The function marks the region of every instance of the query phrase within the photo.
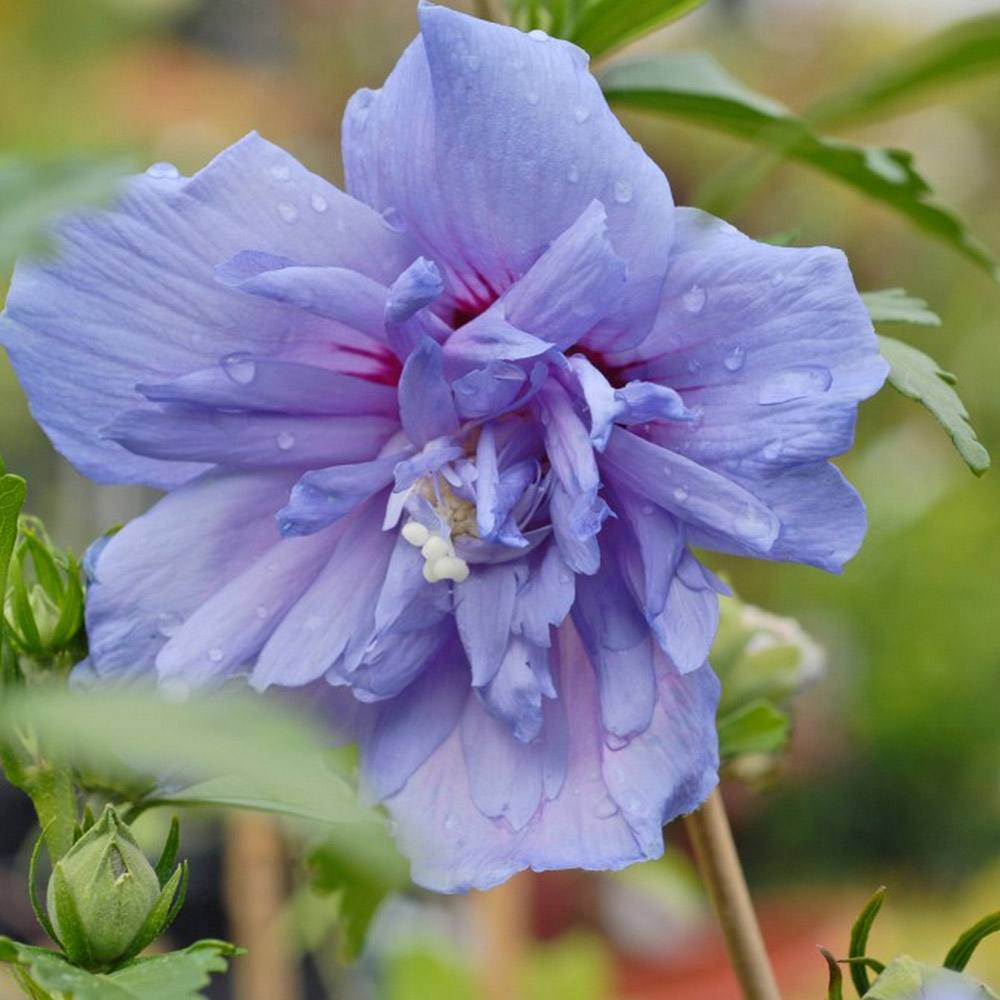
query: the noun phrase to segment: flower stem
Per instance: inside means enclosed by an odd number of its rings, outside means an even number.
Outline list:
[[[741,987],[744,1000],[781,1000],[735,847],[721,795],[716,787],[699,810],[684,819],[694,850],[696,861],[709,894],[724,937],[731,964]]]

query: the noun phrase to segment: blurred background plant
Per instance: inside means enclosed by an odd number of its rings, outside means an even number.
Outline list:
[[[862,408],[858,446],[843,466],[869,504],[870,532],[864,548],[839,581],[805,568],[718,560],[741,596],[800,623],[830,653],[827,673],[797,700],[790,754],[751,791],[734,784],[727,792],[740,846],[787,1000],[820,996],[825,974],[816,941],[836,951],[873,884],[890,883],[895,904],[876,930],[878,953],[932,959],[1000,898],[1000,638],[993,616],[1000,605],[1000,484],[994,476],[977,483],[927,414],[888,391]],[[121,172],[163,159],[190,173],[252,127],[290,150],[314,170],[340,183],[339,120],[346,98],[359,86],[378,85],[417,29],[412,0],[5,0],[0,7],[0,288],[41,215],[111,195]],[[363,960],[350,968],[337,962],[332,941],[352,951],[380,896],[347,882],[341,856],[313,840],[304,867],[301,828],[280,832],[274,820],[186,819],[184,851],[193,866],[190,901],[170,934],[172,945],[227,934],[263,962],[211,988],[218,997],[379,996],[389,1000],[624,996],[731,1000],[737,996],[682,843],[663,861],[616,874],[522,876],[495,893],[450,901],[405,893],[380,911]],[[628,55],[704,49],[736,79],[856,142],[908,149],[938,198],[959,213],[994,251],[1000,250],[1000,2],[709,0],[697,12],[642,40]],[[712,207],[753,236],[842,246],[862,290],[904,285],[941,316],[941,325],[906,327],[906,338],[959,376],[962,396],[987,447],[1000,441],[997,342],[1000,290],[984,269],[909,224],[891,208],[776,155],[756,151],[738,136],[622,102],[622,121],[670,176],[677,202]],[[31,485],[26,510],[44,518],[52,538],[78,552],[108,527],[142,511],[152,497],[140,489],[93,487],[62,462],[32,421],[5,358],[0,358],[0,454]],[[0,785],[0,933],[35,934],[24,884],[32,816],[19,792]],[[868,96],[846,85],[857,76],[922,44],[909,64],[938,71],[869,79]],[[963,56],[933,63],[935,33],[973,14],[982,19],[956,37]],[[968,968],[988,983],[1000,984],[1000,951],[987,941]],[[152,810],[134,828],[148,854],[164,838],[164,817]],[[336,920],[347,896],[360,925]]]

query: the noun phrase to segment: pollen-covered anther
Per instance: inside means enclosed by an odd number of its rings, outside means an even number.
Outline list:
[[[404,525],[401,530],[402,537],[413,546],[419,548],[424,559],[423,576],[430,583],[449,580],[459,584],[468,578],[470,572],[468,564],[456,555],[452,543],[442,535],[432,532],[419,522],[411,520]]]

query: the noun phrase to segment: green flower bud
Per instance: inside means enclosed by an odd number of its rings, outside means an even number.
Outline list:
[[[4,607],[6,622],[15,648],[24,655],[38,659],[50,659],[64,652],[83,654],[83,621],[84,595],[79,564],[72,553],[59,551],[53,544],[38,518],[23,516],[19,520],[19,534],[9,567]]]
[[[67,957],[73,963],[94,972],[111,968],[131,958],[163,930],[176,911],[171,905],[181,874],[180,866],[162,888],[156,872],[112,806],[108,805],[101,817],[56,864],[48,884],[46,906],[52,926]]]
[[[997,1000],[996,994],[977,979],[950,969],[927,965],[904,955],[898,957],[889,963],[865,995],[865,1000]]]

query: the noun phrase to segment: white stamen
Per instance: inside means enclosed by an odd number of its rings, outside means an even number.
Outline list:
[[[438,582],[438,577],[436,574],[436,562],[427,561],[424,565],[423,570],[423,575],[427,582],[432,583]]]
[[[421,555],[430,563],[434,562],[450,554],[451,546],[441,535],[436,534],[432,534],[421,548]]]
[[[433,564],[432,570],[437,580],[451,580],[457,583],[461,583],[468,578],[470,572],[468,564],[458,556],[449,555],[436,560]]]
[[[421,547],[427,542],[430,537],[430,532],[421,522],[410,520],[401,528],[401,533],[403,537],[407,542],[416,547]]]

